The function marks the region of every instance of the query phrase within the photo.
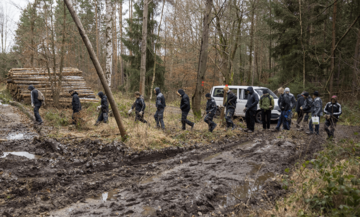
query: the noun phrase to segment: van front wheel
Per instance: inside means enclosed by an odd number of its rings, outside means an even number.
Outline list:
[[[263,112],[259,111],[256,113],[255,119],[257,123],[262,123],[262,117],[261,119],[262,113]]]

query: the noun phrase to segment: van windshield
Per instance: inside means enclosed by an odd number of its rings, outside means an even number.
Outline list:
[[[272,92],[271,90],[266,88],[267,89],[255,89],[255,90],[260,96],[260,98],[263,94],[263,90],[266,90],[270,93],[271,97],[272,95],[274,99],[278,99],[277,95]]]

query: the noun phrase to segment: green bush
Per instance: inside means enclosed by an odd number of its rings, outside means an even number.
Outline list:
[[[69,124],[69,117],[66,117],[65,113],[63,111],[59,112],[57,111],[55,112],[51,111],[47,111],[45,114],[45,119],[51,123],[55,126],[68,126]]]

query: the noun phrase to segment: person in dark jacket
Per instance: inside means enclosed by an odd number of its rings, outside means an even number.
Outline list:
[[[38,99],[38,90],[37,90],[33,87],[35,86],[29,85],[28,90],[30,90],[31,94],[30,92],[31,100],[31,104],[34,110],[34,114],[36,123],[37,124],[41,125],[43,122],[40,116],[39,111],[40,108],[42,104],[42,101]]]
[[[309,95],[309,93],[305,91],[303,94],[304,102],[304,104],[299,109],[303,111],[304,117],[302,123],[302,124],[298,130],[301,131],[308,125],[309,113],[311,113],[311,111],[312,103],[313,103],[312,99]]]
[[[275,129],[274,130],[275,132],[280,131],[281,124],[285,130],[289,130],[290,128],[290,121],[287,119],[290,119],[289,116],[291,113],[292,106],[295,105],[293,101],[293,96],[290,92],[288,88],[285,89],[285,93],[282,94],[281,91],[284,89],[280,88],[278,92],[281,94],[278,101],[278,104],[281,110],[281,115],[280,115],[278,123]]]
[[[247,129],[245,129],[245,132],[251,133],[254,132],[255,126],[255,116],[257,111],[257,107],[259,100],[258,95],[255,93],[254,92],[253,87],[248,87],[246,91],[248,92],[248,96],[247,103],[244,110],[245,114],[245,117],[247,125]]]
[[[166,106],[165,98],[163,94],[160,92],[160,88],[158,87],[157,86],[154,90],[155,93],[157,97],[156,98],[156,106],[157,110],[154,116],[157,126],[157,128],[160,128],[160,123],[163,130],[165,129],[165,125],[163,119],[164,110]]]
[[[78,119],[79,119],[79,113],[82,109],[80,100],[77,92],[73,90],[70,90],[69,92],[72,97],[72,108],[73,112],[72,119],[72,124],[76,124]]]
[[[227,127],[226,129],[229,129],[231,127],[233,131],[236,127],[237,126],[233,123],[232,119],[235,112],[237,100],[237,97],[229,88],[227,84],[224,88],[224,92],[228,93],[227,94],[227,99],[224,106],[226,109],[226,114],[225,116]]]
[[[182,98],[181,101],[180,108],[182,112],[182,116],[181,120],[182,124],[182,130],[186,130],[186,124],[190,126],[192,130],[194,126],[194,123],[188,120],[187,119],[188,114],[190,110],[190,100],[187,94],[185,94],[185,91],[181,89],[180,88],[177,92],[177,96],[178,95]]]
[[[315,91],[313,95],[313,101],[311,109],[311,113],[312,117],[319,117],[319,118],[323,115],[322,108],[322,101],[320,97],[319,96],[319,92],[317,91]],[[313,123],[312,118],[309,123],[309,131],[305,133],[309,134],[313,134]],[[319,125],[315,125],[315,131],[316,135],[319,135],[319,129],[320,125],[318,124]]]
[[[325,106],[324,111],[326,120],[325,123],[325,131],[326,131],[328,135],[328,139],[333,139],[334,137],[335,128],[340,116],[342,113],[341,105],[337,102],[337,96],[333,95],[331,99],[331,102],[328,102]]]
[[[216,113],[217,109],[217,107],[216,102],[214,98],[212,98],[210,93],[207,93],[205,96],[207,99],[208,100],[206,106],[206,115],[204,119],[204,121],[208,124],[209,128],[209,132],[214,132],[212,131],[216,128],[217,124],[213,122],[213,119]]]
[[[296,111],[298,116],[297,121],[296,127],[299,128],[300,128],[300,125],[304,117],[304,113],[302,109],[300,109],[304,104],[305,99],[304,98],[303,96],[304,92],[300,94],[297,97],[297,101],[295,111]]]
[[[144,118],[144,113],[146,106],[143,96],[139,93],[141,92],[136,91],[135,94],[136,99],[131,108],[128,112],[129,116],[131,114],[133,109],[135,108],[136,115],[135,119],[135,123],[137,121],[141,121],[143,123],[147,123],[146,119],[145,121]]]
[[[107,97],[104,93],[100,91],[98,94],[101,100],[101,105],[97,108],[100,110],[97,122],[96,121],[95,126],[99,125],[102,121],[107,124],[108,120],[109,105],[108,102]]]

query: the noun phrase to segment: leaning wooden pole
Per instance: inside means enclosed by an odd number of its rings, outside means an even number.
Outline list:
[[[124,141],[127,137],[127,134],[125,129],[122,123],[119,111],[118,110],[115,101],[104,74],[101,66],[94,51],[90,41],[79,18],[75,12],[69,0],[64,0],[65,3],[74,21],[78,28],[80,34],[84,42],[85,46],[86,46],[91,59],[94,65],[103,87],[108,98],[115,118],[122,138]]]

